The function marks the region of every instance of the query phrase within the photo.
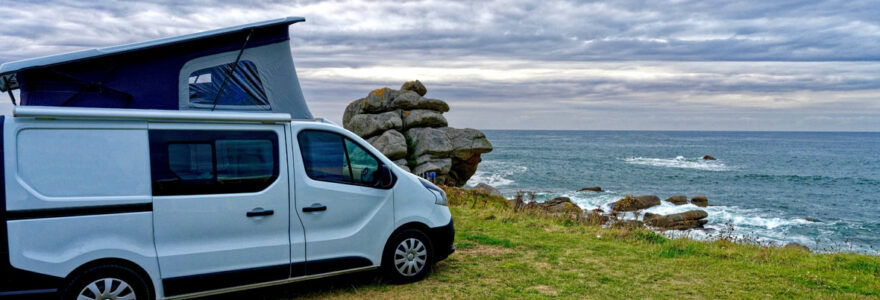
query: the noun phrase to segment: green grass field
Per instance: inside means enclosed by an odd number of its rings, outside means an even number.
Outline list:
[[[514,213],[501,198],[491,198],[474,206],[467,194],[458,190],[450,190],[451,209],[455,219],[457,252],[435,266],[433,272],[422,282],[404,285],[387,284],[373,274],[338,277],[231,295],[235,297],[282,299],[302,297],[380,299],[507,298],[650,298],[659,299],[682,298],[706,299],[717,298],[852,298],[859,299],[880,298],[880,257],[854,254],[815,254],[800,250],[745,245],[726,241],[703,242],[686,239],[669,239],[644,229],[604,228],[532,212]]]

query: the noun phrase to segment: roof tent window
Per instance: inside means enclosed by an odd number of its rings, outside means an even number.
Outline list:
[[[205,108],[225,108],[263,110],[271,110],[268,98],[255,64],[248,60],[241,60],[236,66],[232,63],[212,67],[198,70],[190,74],[188,81],[189,91],[189,102],[192,107]]]

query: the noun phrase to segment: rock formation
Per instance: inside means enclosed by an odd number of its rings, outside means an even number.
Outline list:
[[[343,127],[364,138],[396,164],[413,173],[419,175],[429,172],[436,172],[436,183],[460,187],[474,174],[481,159],[481,154],[492,151],[492,145],[481,131],[474,129],[460,129],[449,127],[443,113],[450,111],[448,104],[441,100],[422,97],[428,92],[425,86],[417,80],[404,83],[400,90],[385,88],[373,90],[364,98],[353,101],[346,108],[343,117]]]
[[[688,200],[687,196],[683,195],[677,195],[667,198],[665,201],[672,203],[676,205],[683,205],[688,203]]]
[[[598,186],[594,186],[592,187],[585,187],[578,190],[578,192],[588,191],[599,192],[603,192],[603,190]]]
[[[645,213],[643,220],[648,225],[659,229],[668,230],[684,230],[696,228],[702,228],[708,221],[704,219],[709,215],[704,210],[691,210],[685,212],[666,215],[662,215],[650,213]]]
[[[502,193],[497,189],[494,187],[485,183],[480,183],[475,186],[471,188],[465,188],[472,191],[476,191],[478,193],[494,196],[496,196],[503,197]]]
[[[621,199],[614,203],[613,208],[613,213],[618,212],[622,212],[635,211],[652,207],[660,204],[660,198],[656,196],[652,195],[636,196],[631,196],[627,195],[625,198]]]
[[[691,198],[691,203],[697,206],[702,207],[707,207],[708,205],[708,200],[706,196],[695,196]]]

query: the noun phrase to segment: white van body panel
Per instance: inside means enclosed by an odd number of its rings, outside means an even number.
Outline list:
[[[148,212],[115,214],[7,221],[9,236],[29,238],[9,238],[10,262],[16,268],[63,278],[82,265],[96,260],[109,258],[125,260],[136,264],[147,272],[157,291],[161,291],[161,280],[155,249],[153,244],[152,213]]]
[[[147,139],[146,122],[119,122],[76,120],[40,120],[15,118],[16,122],[8,122],[4,129],[6,189],[6,210],[26,210],[71,207],[144,203],[150,203],[149,158]]]

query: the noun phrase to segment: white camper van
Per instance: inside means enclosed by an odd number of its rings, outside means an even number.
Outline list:
[[[312,117],[303,99],[290,54],[288,26],[304,19],[287,18],[179,37],[3,64],[0,68],[0,91],[20,90],[13,115],[0,117],[0,178],[5,179],[0,187],[2,282],[0,297],[47,295],[67,299],[127,299],[188,298],[380,268],[394,281],[405,282],[423,279],[432,264],[453,253],[453,222],[442,189],[397,167],[363,139],[334,124]]]

